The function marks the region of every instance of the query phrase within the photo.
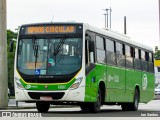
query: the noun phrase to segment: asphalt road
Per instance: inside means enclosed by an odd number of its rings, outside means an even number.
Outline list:
[[[35,107],[34,104],[30,104],[20,103],[19,104],[20,107],[24,106],[24,109],[14,109],[4,110],[0,110],[0,116],[2,116],[2,112],[7,112],[11,113],[13,117],[7,118],[7,120],[14,118],[18,119],[23,118],[23,120],[26,120],[31,119],[27,117],[32,117],[32,119],[38,119],[36,120],[45,119],[47,116],[47,120],[53,118],[57,118],[52,120],[61,120],[59,119],[66,120],[73,120],[75,118],[79,120],[80,119],[84,119],[89,120],[92,118],[93,118],[92,120],[98,117],[98,119],[105,119],[109,117],[110,119],[117,120],[121,120],[121,118],[126,119],[129,117],[129,119],[133,119],[137,120],[137,118],[140,118],[140,120],[147,119],[147,120],[149,119],[153,120],[158,119],[156,120],[160,119],[160,100],[153,100],[147,104],[139,104],[139,110],[137,111],[122,111],[120,106],[105,106],[107,105],[102,106],[100,113],[92,114],[94,113],[88,113],[82,112],[78,106],[74,106],[62,107],[53,106],[50,108],[48,113],[41,113],[43,114],[38,113],[36,109],[34,107]],[[33,107],[34,108],[30,109],[26,109],[29,105]],[[6,119],[6,117],[0,117],[0,120],[2,119]],[[19,117],[18,114],[20,114],[24,117]],[[23,116],[24,114],[30,116]],[[11,106],[11,102],[10,100],[10,104]],[[34,117],[34,115],[36,116],[38,117]],[[39,117],[43,116],[42,117],[42,118]],[[15,113],[17,114],[12,114]]]
[[[105,106],[107,105],[102,106],[100,113],[95,114],[91,113],[86,113],[81,111],[79,107],[71,108],[50,108],[49,112],[44,114],[43,115],[47,117],[48,116],[63,117],[61,116],[66,117],[141,117],[146,115],[148,117],[160,117],[160,100],[154,100],[149,103],[147,104],[140,104],[139,106],[139,110],[137,111],[122,111],[121,106]]]

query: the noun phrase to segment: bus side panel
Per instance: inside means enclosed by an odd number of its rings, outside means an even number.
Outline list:
[[[149,72],[148,76],[148,80],[147,89],[148,93],[147,100],[148,103],[149,101],[154,99],[154,94],[155,82],[154,77],[155,79],[154,74],[150,74]]]
[[[107,91],[106,102],[116,102],[121,101],[125,98],[122,97],[124,97],[125,87],[125,69],[123,68],[119,68],[115,66],[109,66],[108,64],[107,69]]]
[[[130,69],[126,69],[126,94],[125,95],[127,96],[128,100],[123,102],[133,102],[133,99],[136,85],[139,85],[141,82],[140,77],[141,79],[141,72],[137,72],[137,71]]]
[[[85,101],[88,102],[95,102],[97,100],[98,86],[100,81],[105,81],[106,79],[106,65],[100,64],[96,64],[96,65],[95,69],[91,70],[90,72],[86,77],[86,84],[85,97]]]
[[[86,77],[86,81],[85,92],[85,97],[84,101],[87,102],[92,102],[91,97],[91,93],[93,95],[94,94],[93,91],[93,87],[91,86],[92,82],[92,79],[95,75],[96,73],[94,68],[92,71],[90,71]]]
[[[140,102],[142,102],[146,103],[153,99],[154,99],[154,83],[155,85],[154,81],[155,83],[154,78],[154,74],[149,73],[145,72],[142,72],[141,85],[142,86],[141,89]]]

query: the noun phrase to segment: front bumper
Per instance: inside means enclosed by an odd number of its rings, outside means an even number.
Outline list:
[[[68,90],[52,91],[35,91],[27,90],[23,90],[16,88],[15,93],[16,102],[17,101],[23,101],[28,102],[41,101],[40,97],[43,96],[48,96],[52,97],[51,103],[53,101],[62,101],[66,102],[65,101],[82,102],[84,101],[85,91],[85,87],[79,87],[79,88],[72,90]]]

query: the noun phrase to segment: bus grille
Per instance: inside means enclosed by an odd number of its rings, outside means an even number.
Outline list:
[[[25,82],[34,83],[62,83],[69,82],[72,78],[71,77],[65,78],[51,78],[53,79],[49,78],[39,78],[36,76],[32,77],[23,77],[23,78]],[[72,75],[72,77],[73,77],[73,76]]]
[[[61,99],[64,95],[64,92],[60,92],[50,93],[36,92],[28,92],[28,95],[33,99],[40,99],[41,96],[51,96],[53,100],[57,99]]]

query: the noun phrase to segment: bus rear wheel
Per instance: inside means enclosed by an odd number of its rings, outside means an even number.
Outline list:
[[[131,103],[125,103],[121,105],[123,111],[137,111],[138,110],[139,100],[139,93],[138,89],[135,89],[134,98],[133,102]]]
[[[36,106],[38,111],[42,113],[48,112],[50,105],[49,103],[41,102],[36,102]]]

